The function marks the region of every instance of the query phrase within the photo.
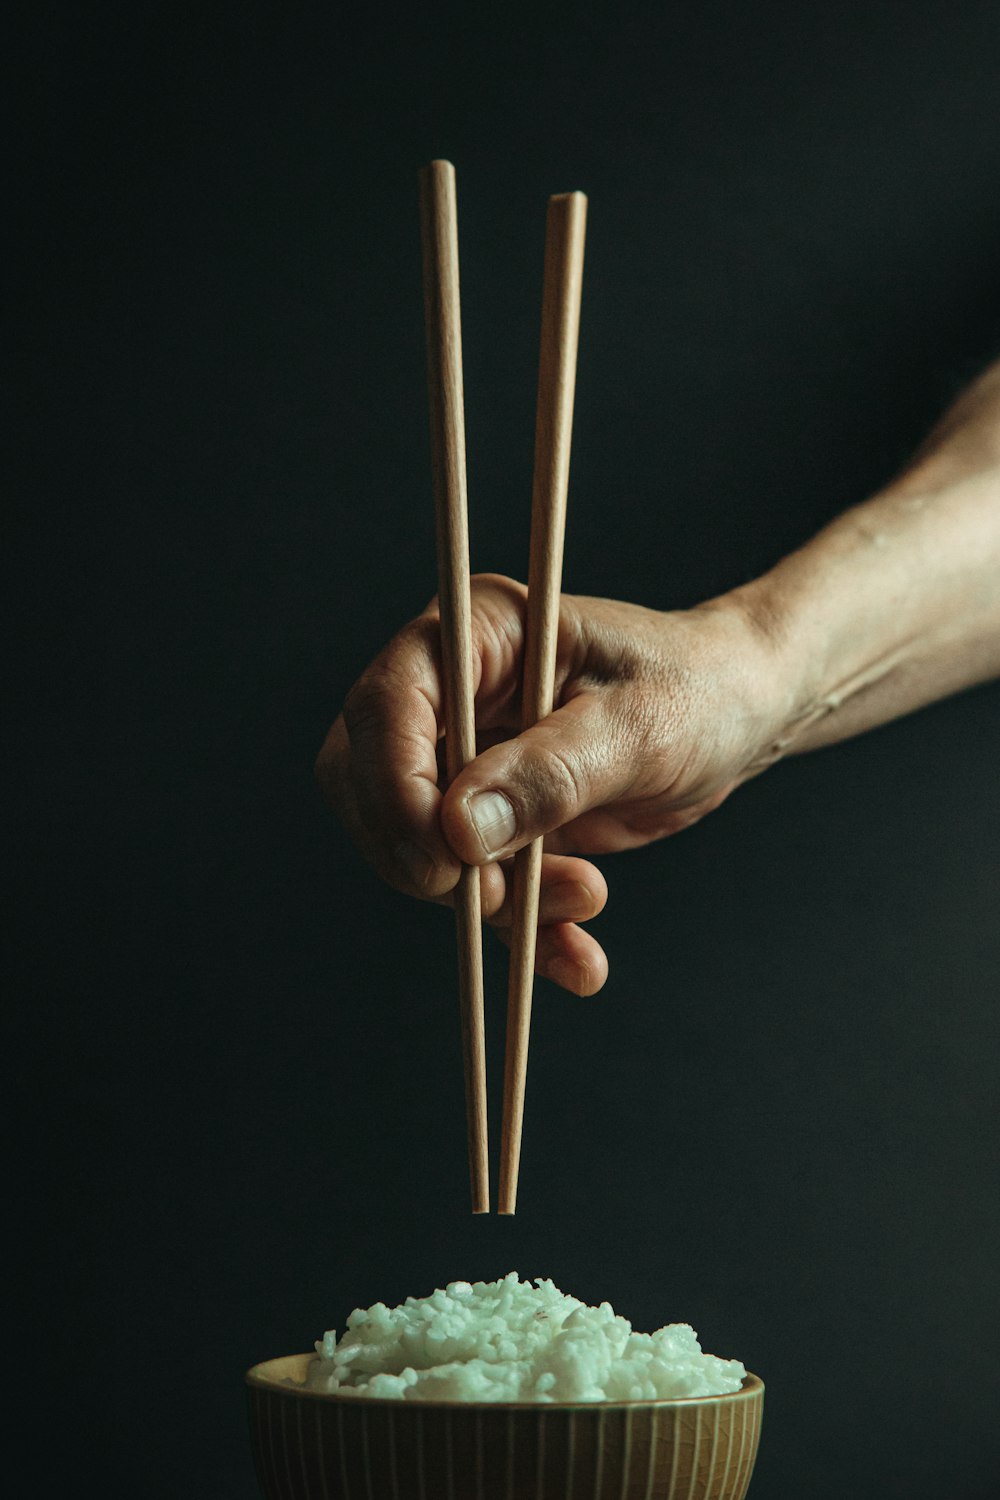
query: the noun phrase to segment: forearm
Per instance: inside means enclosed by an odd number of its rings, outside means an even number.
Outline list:
[[[1000,365],[996,365],[975,383],[944,418],[904,473],[872,499],[842,515],[804,547],[733,596],[767,636],[788,691],[781,727],[764,760],[836,742],[1000,673]]]

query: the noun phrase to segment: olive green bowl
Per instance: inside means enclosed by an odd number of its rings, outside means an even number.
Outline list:
[[[729,1395],[653,1401],[590,1403],[486,1403],[383,1400],[323,1393],[305,1387],[306,1371],[315,1355],[302,1353],[270,1360],[253,1367],[246,1376],[254,1460],[262,1493],[269,1500],[585,1500],[744,1500],[759,1444],[764,1387],[759,1377],[748,1373],[740,1390]]]

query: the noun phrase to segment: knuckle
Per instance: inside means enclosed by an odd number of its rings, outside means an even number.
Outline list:
[[[585,777],[574,756],[565,747],[551,743],[536,746],[533,754],[525,759],[523,770],[528,800],[536,808],[546,822],[561,824],[578,815],[584,804]]]
[[[477,574],[471,579],[472,617],[473,631],[478,628],[506,635],[510,632],[512,621],[522,621],[526,608],[527,591],[526,586],[509,577],[498,574]]]
[[[406,679],[388,663],[379,661],[367,669],[349,691],[345,699],[342,712],[348,734],[352,737],[382,725],[389,707],[396,699]]]
[[[342,710],[348,733],[354,735],[370,727],[380,726],[390,714],[392,708],[424,674],[427,664],[435,660],[439,647],[440,632],[438,617],[424,614],[409,621],[369,665],[348,692]]]
[[[440,636],[439,600],[435,597],[427,611],[415,617],[402,627],[381,659],[383,667],[389,666],[387,658],[391,659],[393,671],[403,672],[403,661],[412,661],[415,654],[434,655]]]
[[[378,691],[369,674],[365,673],[348,691],[343,704],[342,713],[348,733],[352,735],[369,720],[372,714],[374,702]]]

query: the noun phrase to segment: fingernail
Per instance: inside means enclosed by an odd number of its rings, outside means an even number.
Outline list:
[[[581,966],[560,956],[548,961],[543,968],[546,978],[578,995],[586,977],[581,972]]]
[[[513,840],[516,834],[516,821],[513,806],[507,797],[499,791],[491,791],[473,796],[468,805],[469,815],[485,852],[490,855],[498,852]]]
[[[593,908],[593,899],[588,888],[581,881],[563,881],[543,891],[542,900],[544,920],[548,922],[563,921],[584,921]]]
[[[408,841],[402,841],[396,847],[394,852],[397,860],[411,882],[422,890],[426,888],[435,870],[435,862],[419,847]]]

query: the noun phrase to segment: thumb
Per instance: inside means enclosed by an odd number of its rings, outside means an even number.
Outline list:
[[[520,735],[487,749],[465,768],[450,787],[441,808],[442,829],[449,844],[461,862],[479,865],[507,856],[529,842],[622,795],[636,780],[641,751],[637,724],[629,727],[615,708],[614,695],[589,690]]]

